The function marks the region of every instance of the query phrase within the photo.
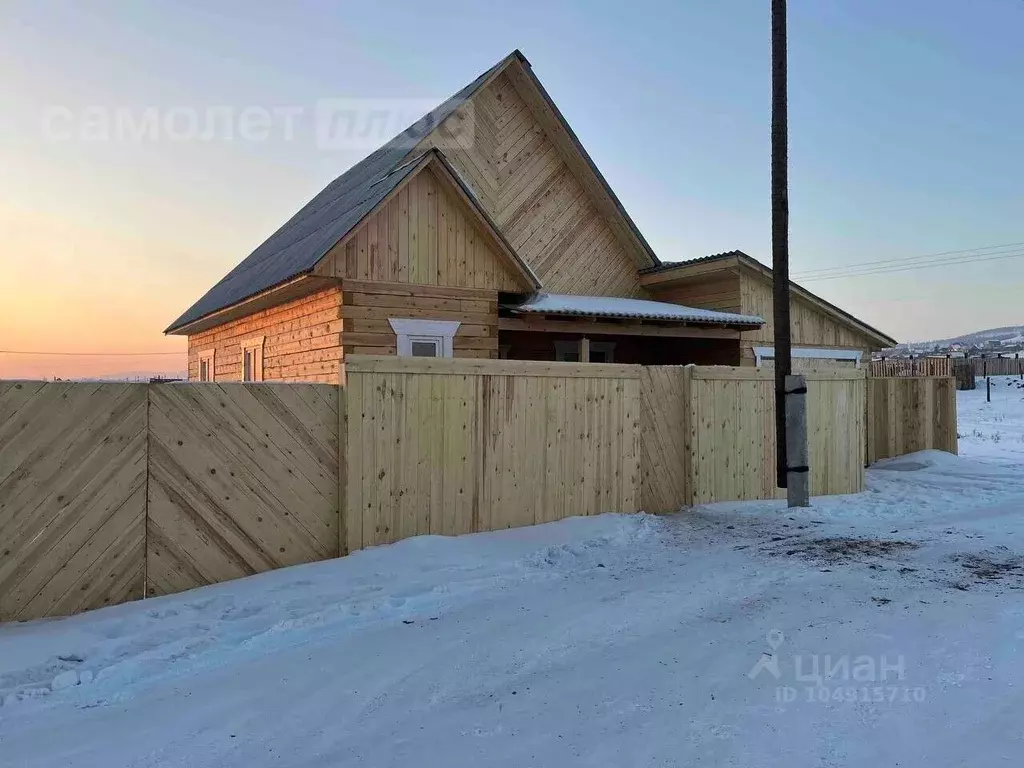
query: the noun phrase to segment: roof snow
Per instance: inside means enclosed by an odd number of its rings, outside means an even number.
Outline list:
[[[646,319],[696,323],[742,325],[756,327],[765,324],[762,317],[723,312],[655,301],[614,297],[584,296],[542,293],[521,304],[504,304],[503,307],[517,313],[617,318],[615,319]]]

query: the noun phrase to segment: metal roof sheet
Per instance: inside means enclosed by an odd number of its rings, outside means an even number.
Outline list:
[[[614,318],[619,319],[650,319],[694,323],[740,325],[756,327],[763,325],[764,319],[757,316],[723,312],[655,301],[613,297],[583,296],[541,293],[520,304],[502,304],[504,308],[516,313],[539,314]]]

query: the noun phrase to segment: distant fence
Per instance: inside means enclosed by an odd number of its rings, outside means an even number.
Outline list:
[[[990,358],[969,358],[975,377],[988,376],[1003,376],[1007,375],[1018,376],[1024,373],[1024,359],[996,357]]]
[[[0,621],[62,615],[146,596],[167,594],[285,566],[332,558],[354,550],[422,534],[458,535],[607,512],[674,511],[691,503],[776,498],[772,372],[756,369],[349,357],[344,386],[297,383],[188,383],[154,384],[0,382]],[[856,492],[864,485],[865,445],[892,446],[885,453],[948,445],[950,422],[955,451],[955,416],[936,404],[945,398],[907,378],[895,390],[879,389],[887,380],[867,380],[857,369],[808,370],[812,492],[817,495]],[[936,424],[914,427],[931,412]]]
[[[886,458],[894,457],[921,450],[936,449],[954,453],[958,452],[956,386],[955,380],[949,376],[913,379],[897,378],[868,379],[867,384],[866,412],[867,432],[867,458],[870,463]]]
[[[683,366],[643,368],[644,391],[651,393],[642,399],[643,505],[647,511],[671,511],[685,505],[722,501],[782,498],[786,493],[776,488],[774,382],[771,372],[752,368]],[[837,368],[802,371],[808,381],[808,437],[810,450],[812,495],[856,493],[864,488],[864,371]],[[682,398],[672,398],[673,392],[683,392]]]
[[[867,373],[869,377],[883,378],[892,377],[951,376],[952,371],[950,358],[901,358],[895,359],[871,360],[866,367]]]
[[[923,358],[896,358],[870,361],[866,368],[869,377],[882,378],[905,377],[945,377],[954,375],[956,368],[966,365],[972,368],[974,376],[1020,375],[1024,373],[1024,359],[1000,357],[944,358],[921,357]]]

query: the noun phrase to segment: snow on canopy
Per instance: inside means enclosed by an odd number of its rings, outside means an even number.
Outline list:
[[[757,326],[764,325],[763,317],[723,312],[649,300],[596,296],[585,296],[542,293],[521,304],[507,304],[503,306],[517,313],[547,314],[628,319],[650,319],[700,323]]]

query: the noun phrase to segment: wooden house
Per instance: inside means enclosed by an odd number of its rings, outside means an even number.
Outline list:
[[[299,380],[337,383],[345,355],[364,354],[616,362],[650,364],[764,364],[772,358],[770,269],[736,251],[681,264],[659,261],[519,51],[515,51],[432,112],[336,179],[174,322],[165,332],[188,336],[190,380]],[[861,353],[893,345],[895,341],[795,285],[793,320],[795,354],[818,364],[856,364]]]

